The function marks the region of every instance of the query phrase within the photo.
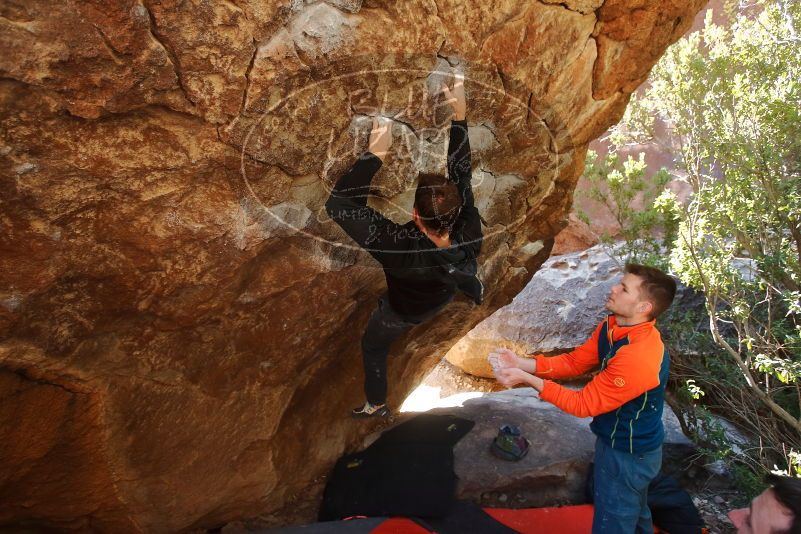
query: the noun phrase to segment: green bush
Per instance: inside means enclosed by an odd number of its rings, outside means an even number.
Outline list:
[[[603,159],[595,151],[588,151],[584,176],[590,187],[579,194],[602,205],[614,216],[620,233],[605,232],[598,235],[600,242],[609,245],[620,239],[623,245],[612,254],[624,263],[631,262],[653,265],[666,270],[669,256],[665,252],[665,243],[670,247],[675,239],[679,217],[679,207],[676,197],[665,187],[672,177],[664,168],[645,180],[647,168],[643,153],[639,153],[636,160],[630,155],[623,161],[614,147]],[[589,216],[580,208],[576,215],[587,224],[592,225]]]
[[[701,405],[727,417],[755,437],[755,445],[731,461],[758,479],[767,469],[799,474],[801,442],[801,2],[785,0],[759,0],[732,12],[728,29],[711,23],[672,46],[653,70],[644,96],[632,99],[624,119],[611,137],[617,145],[648,140],[654,130],[654,117],[667,125],[669,145],[677,163],[677,178],[688,183],[693,193],[682,204],[658,191],[666,177],[658,173],[652,193],[644,194],[645,167],[641,160],[617,161],[615,154],[602,163],[594,156],[588,157],[587,176],[594,185],[589,195],[597,200],[606,193],[606,204],[617,219],[631,256],[658,265],[668,265],[683,283],[703,293],[708,337],[694,319],[673,317],[672,333],[681,337],[679,346],[694,348],[676,359],[674,381],[686,390],[685,401],[690,406]],[[651,242],[642,232],[660,231],[664,242]],[[639,193],[643,199],[640,215],[633,197]],[[659,246],[670,252],[659,263]],[[655,217],[662,208],[662,220]]]

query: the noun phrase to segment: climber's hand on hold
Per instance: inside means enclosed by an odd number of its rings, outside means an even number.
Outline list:
[[[454,74],[453,88],[451,90],[447,84],[442,83],[442,91],[445,97],[445,101],[451,105],[454,113],[454,120],[464,120],[466,116],[466,101],[464,87],[464,74],[456,71]]]
[[[382,117],[373,117],[372,130],[369,139],[368,150],[383,161],[387,154],[392,142],[392,134],[391,130],[392,124],[392,120]]]

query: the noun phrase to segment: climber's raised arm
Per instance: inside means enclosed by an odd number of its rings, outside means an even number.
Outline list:
[[[365,249],[379,261],[386,260],[387,253],[399,248],[399,241],[393,237],[398,233],[399,225],[391,221],[367,205],[372,179],[381,167],[383,159],[387,154],[392,142],[391,123],[389,119],[374,117],[367,151],[362,154],[348,171],[338,179],[325,206],[327,214],[361,247]]]
[[[463,206],[471,208],[474,204],[474,198],[471,185],[472,172],[471,155],[466,118],[466,101],[464,87],[464,75],[455,73],[454,77],[453,90],[445,84],[441,85],[446,101],[451,105],[454,114],[450,129],[447,164],[449,179],[457,184],[463,200]]]

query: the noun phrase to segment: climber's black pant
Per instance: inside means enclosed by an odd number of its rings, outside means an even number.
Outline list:
[[[365,377],[364,386],[366,398],[372,404],[385,404],[387,394],[387,359],[392,342],[414,326],[422,323],[436,315],[447,303],[421,315],[409,317],[398,314],[391,307],[385,294],[379,300],[378,306],[371,316],[361,342]]]

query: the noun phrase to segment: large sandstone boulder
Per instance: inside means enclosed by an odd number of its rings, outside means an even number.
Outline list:
[[[394,115],[395,155],[376,178],[379,205],[406,219],[416,170],[444,167],[446,109],[432,92],[455,65],[466,71],[477,200],[488,225],[481,267],[488,298],[480,308],[458,299],[438,319],[410,333],[391,363],[392,403],[396,404],[455,340],[517,293],[544,261],[567,215],[588,143],[620,118],[630,95],[668,45],[685,32],[704,0],[432,1],[326,1],[32,0],[0,4],[0,422],[0,524],[120,532],[176,532],[259,515],[283,522],[287,511],[317,497],[318,477],[370,428],[347,419],[346,411],[361,400],[360,333],[383,285],[382,272],[368,255],[354,249],[321,209],[332,181],[365,145],[367,114]]]

